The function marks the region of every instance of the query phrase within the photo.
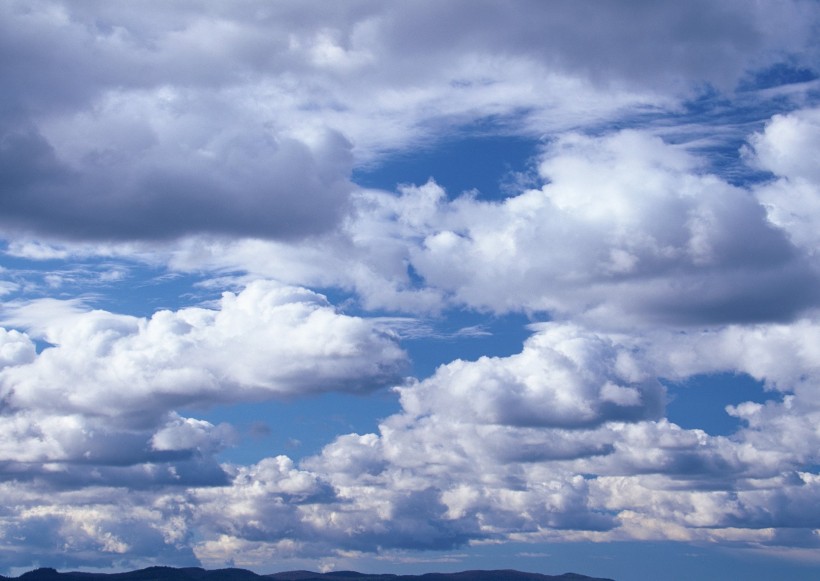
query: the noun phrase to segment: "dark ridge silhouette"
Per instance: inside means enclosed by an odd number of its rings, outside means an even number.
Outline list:
[[[40,568],[25,573],[16,578],[0,577],[0,581],[197,581],[614,581],[610,579],[590,577],[573,573],[566,573],[562,575],[549,575],[511,570],[477,570],[452,573],[429,573],[418,575],[369,574],[352,571],[338,571],[323,573],[300,570],[261,575],[245,569],[235,568],[208,570],[196,567],[179,568],[160,566],[155,566],[128,572],[112,573],[59,572],[52,568]]]

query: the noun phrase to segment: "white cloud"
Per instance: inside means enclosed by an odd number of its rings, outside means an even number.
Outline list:
[[[8,309],[6,320],[51,344],[38,354],[28,334],[4,328],[0,334],[0,387],[2,391],[4,427],[0,432],[0,457],[10,472],[55,483],[125,483],[137,488],[153,482],[176,485],[221,483],[227,478],[212,456],[237,440],[231,427],[179,416],[173,409],[302,395],[336,390],[364,392],[400,382],[406,356],[381,322],[338,314],[321,295],[303,289],[257,280],[238,294],[224,293],[217,310],[197,308],[158,312],[149,319],[88,310],[80,302],[40,300]]]
[[[354,214],[341,232],[298,245],[252,241],[203,245],[192,242],[180,247],[172,262],[177,268],[242,268],[256,275],[280,278],[296,284],[335,285],[356,290],[365,308],[430,312],[452,305],[495,311],[544,311],[561,318],[580,317],[599,326],[644,323],[694,324],[788,319],[816,303],[817,270],[810,257],[767,217],[766,211],[749,192],[703,170],[701,158],[644,132],[632,130],[594,137],[572,133],[558,137],[542,155],[539,170],[542,185],[501,201],[486,201],[464,196],[449,201],[443,189],[433,182],[400,188],[398,195],[375,191],[359,191],[353,199]]]
[[[0,327],[0,368],[30,363],[36,357],[36,350],[34,345],[26,335],[15,330],[7,330]]]
[[[148,319],[80,309],[66,302],[40,300],[18,308],[6,316],[7,323],[29,328],[54,346],[43,351],[31,362],[4,368],[0,381],[14,406],[91,414],[135,420],[154,418],[180,405],[201,405],[339,390],[363,392],[400,381],[405,356],[395,343],[395,339],[371,321],[337,313],[322,296],[306,290],[257,280],[238,294],[224,293],[218,309],[189,308],[174,312],[161,310]]]
[[[756,188],[755,193],[767,209],[770,220],[788,233],[792,240],[812,254],[816,254],[817,242],[817,221],[820,214],[820,172],[815,161],[820,153],[820,109],[803,109],[784,115],[775,115],[762,131],[751,137],[748,156],[756,166],[775,175],[775,179]]]
[[[237,561],[254,567],[271,558],[295,559],[333,555],[340,551],[407,549],[449,549],[471,540],[632,540],[729,541],[763,546],[787,542],[778,532],[781,527],[818,528],[817,514],[800,508],[817,504],[817,476],[799,469],[815,461],[820,435],[814,406],[811,352],[805,349],[781,367],[800,366],[805,377],[777,374],[778,360],[760,363],[780,390],[794,393],[781,403],[743,404],[728,411],[745,416],[749,425],[730,438],[711,436],[702,431],[683,429],[659,417],[663,392],[656,377],[682,377],[709,369],[750,373],[759,346],[774,332],[809,347],[812,341],[782,325],[760,326],[738,340],[745,327],[728,327],[706,336],[676,332],[642,338],[589,331],[575,325],[554,323],[539,325],[520,353],[509,357],[455,362],[442,367],[429,379],[401,388],[402,411],[382,421],[377,434],[345,434],[299,466],[285,456],[265,459],[252,466],[223,466],[227,478],[202,485],[179,478],[188,490],[171,494],[152,487],[126,512],[133,525],[125,531],[106,515],[113,514],[116,492],[60,492],[44,505],[37,494],[7,483],[8,494],[39,502],[37,511],[14,513],[15,526],[33,526],[44,518],[66,532],[80,517],[83,494],[93,494],[97,500],[80,543],[103,551],[127,545],[132,559],[157,551],[160,534],[163,553],[181,555],[190,548],[207,564],[218,565],[231,548],[244,551]],[[172,415],[151,437],[155,449],[170,451],[198,448],[207,453],[219,432],[207,422]],[[185,463],[163,464],[154,459],[139,469],[182,471]],[[97,464],[102,482],[116,481],[114,473]],[[48,429],[64,447],[72,438]],[[42,541],[55,548],[62,532]],[[172,485],[172,479],[154,476],[154,482]],[[48,480],[53,485],[68,482],[63,478]]]
[[[112,562],[148,565],[158,559],[164,563],[181,566],[194,566],[197,562],[187,542],[191,539],[184,497],[166,494],[132,492],[128,494],[117,488],[93,487],[80,491],[62,492],[48,489],[36,484],[11,481],[0,485],[4,499],[10,504],[0,523],[3,532],[0,542],[4,549],[0,567],[28,567],[32,562],[49,563],[60,568],[95,567],[110,567]],[[22,542],[25,550],[19,551]]]
[[[820,170],[814,162],[816,154],[820,149],[820,138],[817,131],[820,124],[820,109],[804,109],[787,114],[775,115],[762,132],[754,135],[751,140],[753,159],[761,168],[769,171],[777,176],[781,176],[794,180],[803,180],[816,184],[820,181]]]
[[[620,318],[683,322],[722,317],[743,319],[750,316],[786,316],[804,306],[815,276],[781,232],[769,225],[763,209],[744,191],[698,170],[696,157],[644,134],[629,131],[599,138],[568,135],[558,140],[545,155],[539,170],[547,185],[495,204],[464,199],[451,202],[443,219],[426,233],[423,243],[410,249],[411,264],[430,285],[452,292],[458,303],[501,311],[523,308],[545,310],[559,316],[583,316],[603,322]],[[781,286],[784,278],[792,280],[787,290]]]
[[[629,369],[625,373],[617,371],[618,362],[628,360],[631,354],[620,350],[605,339],[592,336],[573,326],[546,326],[528,341],[521,354],[502,359],[484,357],[474,362],[456,361],[440,367],[432,377],[414,386],[400,389],[403,408],[410,414],[421,416],[431,413],[444,416],[454,414],[457,419],[480,423],[519,426],[547,426],[568,428],[587,427],[614,420],[654,419],[660,417],[665,393],[660,384]]]
[[[378,154],[435,138],[444,129],[487,118],[518,119],[515,130],[531,135],[606,121],[631,108],[670,107],[696,83],[711,82],[730,90],[748,71],[776,62],[784,53],[809,60],[815,11],[804,1],[757,5],[751,10],[742,2],[643,7],[624,19],[622,6],[595,7],[595,19],[584,4],[562,3],[547,8],[522,1],[511,7],[458,2],[442,7],[425,1],[408,8],[363,1],[327,10],[287,3],[276,7],[251,4],[242,9],[210,5],[194,11],[181,4],[151,6],[157,17],[149,20],[129,7],[69,4],[54,1],[31,6],[15,2],[4,4],[3,54],[16,56],[4,67],[9,115],[2,118],[4,183],[3,225],[7,231],[76,240],[171,239],[195,233],[287,239],[328,231],[343,217],[351,187],[347,180],[354,163],[377,161]],[[708,31],[690,23],[709,21]]]
[[[307,2],[178,4],[8,2],[0,5],[0,73],[6,90],[0,100],[0,220],[8,256],[39,261],[104,256],[214,275],[211,285],[244,286],[212,304],[139,317],[88,308],[88,298],[30,298],[34,275],[3,270],[0,292],[14,298],[3,306],[0,350],[1,567],[51,562],[58,553],[70,567],[152,562],[262,565],[278,559],[314,559],[324,565],[370,551],[445,549],[479,541],[665,539],[813,545],[820,522],[816,467],[820,445],[816,248],[818,113],[809,108],[775,116],[750,139],[746,160],[774,177],[764,184],[736,185],[710,171],[695,149],[656,137],[703,131],[655,116],[671,111],[698,125],[697,105],[685,101],[715,86],[730,101],[737,86],[778,63],[817,71],[817,6],[811,1],[616,4],[464,1],[391,4],[364,0],[329,4]],[[231,427],[181,415],[180,409],[338,391],[363,393],[397,384],[402,410],[382,420],[377,433],[342,435],[300,464],[282,455],[249,466],[219,465],[215,456],[237,438]],[[534,184],[525,180],[503,201],[450,196],[434,182],[397,187],[397,193],[355,188],[352,171],[478,125],[476,130],[543,138]],[[412,329],[399,313],[441,313],[452,307],[490,313],[545,312],[554,322],[537,325],[519,354],[446,362],[431,377],[405,381],[406,357],[390,324]],[[677,426],[665,418],[662,380],[716,372],[745,373],[765,383],[770,402],[738,402],[725,410],[743,426],[729,438]],[[54,294],[84,281],[121,285],[129,270],[99,264],[88,270],[42,268]],[[341,287],[372,317],[344,315],[306,287]],[[610,130],[640,117],[652,129]],[[757,105],[775,93],[755,93],[743,102]]]
[[[209,422],[192,418],[183,418],[174,413],[167,424],[151,436],[151,446],[153,450],[162,451],[195,450],[201,453],[208,455],[236,441],[236,435],[230,427],[226,425],[215,426]]]

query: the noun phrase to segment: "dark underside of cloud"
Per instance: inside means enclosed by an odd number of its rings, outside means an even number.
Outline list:
[[[49,141],[30,127],[27,131],[6,130],[0,139],[0,170],[5,175],[0,189],[0,226],[21,233],[80,240],[128,240],[177,238],[194,233],[288,239],[320,233],[333,227],[341,217],[353,185],[346,179],[350,169],[349,145],[340,136],[328,134],[316,152],[295,139],[260,136],[258,140],[228,144],[224,150],[208,153],[147,146],[147,150],[127,151],[87,151],[80,165],[70,166],[60,161]]]

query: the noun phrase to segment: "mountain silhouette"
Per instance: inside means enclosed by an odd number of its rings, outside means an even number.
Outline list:
[[[245,569],[231,568],[208,570],[196,567],[180,568],[156,566],[127,572],[111,573],[59,572],[52,568],[40,568],[25,573],[16,578],[0,576],[0,581],[12,580],[27,581],[613,581],[612,579],[592,577],[573,573],[567,573],[560,575],[549,575],[511,570],[475,570],[452,573],[429,573],[417,575],[370,574],[353,571],[336,571],[323,573],[300,570],[261,575]]]

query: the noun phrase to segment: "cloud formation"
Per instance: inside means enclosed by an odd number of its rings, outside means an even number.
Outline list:
[[[485,372],[490,361],[454,362],[439,369],[431,378],[401,389],[402,411],[382,421],[378,433],[344,435],[299,466],[283,455],[248,466],[224,466],[228,478],[218,487],[188,486],[173,502],[179,515],[167,523],[182,530],[166,536],[165,551],[172,551],[187,531],[196,529],[206,536],[192,547],[198,559],[215,565],[241,546],[237,563],[259,567],[266,559],[372,550],[374,544],[384,549],[448,549],[470,540],[640,539],[739,542],[776,545],[783,542],[780,527],[808,531],[818,527],[818,515],[799,507],[814,506],[819,490],[816,476],[799,468],[817,460],[816,399],[798,385],[779,384],[779,390],[791,392],[777,404],[742,404],[733,409],[748,422],[732,439],[681,428],[662,418],[664,389],[651,374],[666,365],[681,368],[681,351],[720,351],[696,337],[677,338],[674,333],[639,346],[628,337],[590,332],[572,325],[552,323],[540,327],[519,354],[497,359],[494,373],[507,379],[483,382],[478,393],[465,378]],[[536,380],[531,389],[547,390],[551,381],[563,401],[550,405],[548,396],[537,401],[547,409],[526,414],[496,413],[495,402],[518,398],[521,405],[506,405],[503,410],[524,409],[532,394],[511,385]],[[757,348],[754,341],[732,341],[730,328],[716,338],[737,347],[732,354],[721,353],[715,367],[740,373],[752,371],[746,362]],[[123,532],[100,516],[95,544],[104,552],[141,541],[141,528]],[[198,440],[202,423],[178,418],[153,437],[154,445],[174,439]],[[59,519],[68,519],[73,501],[68,493],[59,493]],[[165,493],[157,495],[153,515],[164,514]],[[145,515],[142,526],[157,529],[156,516]],[[687,373],[703,372],[704,367],[689,367]],[[774,325],[757,332],[777,332]],[[43,515],[57,511],[42,507]],[[581,386],[595,386],[599,394]],[[664,350],[676,344],[676,353]]]
[[[817,136],[820,128],[820,109],[803,109],[788,114],[774,116],[762,132],[755,134],[747,151],[751,162],[761,169],[773,174],[774,178],[757,189],[756,193],[762,204],[766,207],[769,220],[787,232],[793,242],[814,255],[817,244],[815,219],[820,198],[820,174],[813,160],[820,148],[820,140]]]
[[[538,172],[539,188],[525,189],[498,202],[466,194],[453,198],[435,182],[400,187],[397,193],[361,189],[353,199],[354,214],[340,232],[299,245],[250,241],[214,245],[203,253],[200,246],[179,246],[174,259],[179,268],[242,268],[254,273],[309,285],[340,285],[356,290],[366,307],[428,312],[454,305],[503,313],[513,311],[545,312],[557,318],[580,318],[594,325],[675,324],[680,325],[789,320],[817,305],[817,267],[811,248],[794,237],[795,226],[784,227],[781,208],[803,202],[783,195],[768,205],[777,188],[787,187],[793,195],[812,196],[812,185],[805,177],[781,178],[751,188],[734,185],[707,170],[703,158],[646,132],[627,130],[596,137],[572,133],[559,135],[539,156]],[[789,164],[790,156],[812,158],[811,142],[802,150],[782,153],[781,164]],[[751,142],[762,149],[766,133],[751,135]],[[794,116],[809,117],[811,112],[801,111]],[[804,180],[792,188],[790,179]],[[777,117],[765,131],[782,121]],[[793,215],[802,216],[795,206]]]
[[[0,268],[0,567],[132,567],[148,564],[267,567],[270,562],[356,561],[358,555],[455,548],[480,543],[648,540],[725,543],[775,551],[816,551],[820,526],[820,431],[817,222],[820,215],[817,8],[816,1],[656,3],[422,1],[410,3],[220,2],[76,3],[44,0],[0,4],[0,230],[3,264]],[[365,429],[349,429],[302,458],[258,448],[252,462],[231,461],[228,450],[243,443],[240,428],[204,410],[338,393],[368,395],[392,388],[397,400]],[[358,186],[357,176],[474,136],[529,138],[533,152],[497,191],[448,191],[435,181]],[[410,377],[412,346],[442,320],[453,328],[481,329],[480,318],[530,316],[529,339],[471,359],[440,359],[429,377]],[[739,427],[726,437],[671,422],[669,385],[710,374],[746,375],[762,387],[723,408]],[[154,279],[196,277],[199,288],[226,290],[212,303],[175,288],[174,305],[146,316],[91,307],[114,288],[142,301],[146,267]]]
[[[177,415],[176,408],[208,408],[218,404],[302,396],[330,391],[363,393],[400,382],[407,361],[394,336],[373,321],[339,314],[319,295],[307,290],[257,280],[237,294],[225,292],[217,309],[189,308],[178,311],[158,311],[149,319],[83,309],[76,304],[43,299],[6,310],[6,321],[28,331],[4,330],[0,336],[3,367],[0,376],[5,425],[0,452],[8,473],[17,478],[37,478],[62,483],[74,481],[140,486],[159,483],[174,485],[225,481],[226,475],[213,456],[238,440],[232,427]],[[37,354],[32,336],[50,345]]]
[[[752,70],[772,64],[785,52],[811,63],[813,12],[811,2],[763,3],[750,10],[744,2],[704,3],[682,7],[639,3],[640,9],[561,2],[548,8],[526,1],[502,8],[487,2],[388,6],[375,2],[354,2],[329,10],[287,2],[274,7],[252,4],[232,10],[212,3],[195,10],[183,4],[150,4],[151,19],[129,8],[87,4],[9,2],[3,8],[3,75],[7,88],[0,117],[0,166],[3,170],[2,227],[18,232],[79,240],[166,239],[197,233],[288,239],[328,231],[342,218],[352,187],[348,179],[354,162],[428,138],[435,129],[454,127],[489,115],[504,118],[524,115],[527,134],[609,119],[627,107],[668,105],[694,83],[716,83],[730,88]]]
[[[770,412],[753,419],[732,439],[681,428],[661,418],[664,391],[660,384],[638,390],[629,386],[651,381],[651,370],[680,358],[679,352],[700,347],[698,337],[684,338],[675,354],[622,342],[623,337],[604,335],[561,324],[550,324],[538,329],[520,354],[497,360],[494,375],[507,374],[506,383],[491,378],[477,387],[464,377],[484,373],[490,361],[456,362],[440,368],[432,378],[402,389],[402,412],[383,421],[377,434],[343,436],[303,463],[302,494],[310,495],[317,477],[332,486],[337,495],[306,504],[290,502],[291,511],[274,519],[261,507],[279,506],[288,496],[272,484],[264,486],[275,496],[236,520],[240,522],[289,522],[287,533],[267,526],[264,533],[239,530],[220,524],[220,539],[197,546],[199,558],[216,560],[228,547],[250,541],[266,547],[270,555],[287,555],[280,545],[287,538],[306,552],[323,550],[304,546],[318,543],[357,549],[373,535],[380,535],[382,547],[392,542],[403,548],[416,548],[425,541],[443,550],[464,539],[591,539],[722,540],[779,544],[778,528],[788,523],[807,531],[818,526],[817,515],[809,512],[796,517],[797,506],[815,504],[818,477],[798,468],[815,461],[816,437],[796,428],[814,422],[814,411],[788,395],[782,404],[736,406]],[[601,388],[606,396],[572,389],[558,391],[564,401],[549,406],[549,398],[538,399],[553,414],[565,409],[595,413],[595,407],[615,398],[622,406],[599,407],[597,423],[585,417],[570,425],[571,413],[532,421],[538,410],[527,410],[528,415],[494,413],[496,400],[520,398],[523,408],[530,394],[509,387],[515,381],[549,382],[559,374],[562,386],[588,382]],[[734,356],[721,357],[720,369],[749,372],[742,360],[755,351],[754,343],[730,342],[740,346]],[[248,480],[243,471],[233,486],[213,495],[238,494],[243,499]],[[590,375],[597,372],[628,384],[616,387]],[[647,410],[644,414],[624,414],[622,404]],[[799,439],[809,437],[805,445],[790,449]],[[664,347],[676,342],[670,334]],[[559,353],[566,363],[555,365]],[[291,471],[282,482],[292,482]],[[235,501],[247,511],[249,504]],[[543,367],[551,368],[545,380]],[[224,516],[224,506],[214,512]]]

